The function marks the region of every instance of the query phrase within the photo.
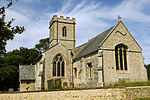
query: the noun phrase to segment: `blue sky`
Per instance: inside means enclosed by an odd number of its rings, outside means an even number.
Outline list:
[[[40,39],[49,37],[49,22],[51,19],[53,15],[73,17],[76,18],[76,44],[77,46],[88,41],[88,40],[114,25],[117,23],[117,16],[120,15],[122,19],[121,19],[130,32],[143,49],[143,55],[145,59],[145,63],[148,64],[150,63],[150,5],[150,0],[18,0],[18,2],[13,6],[6,10],[7,20],[14,18],[16,19],[13,25],[20,25],[25,27],[26,31],[20,35],[16,35],[13,41],[8,41],[7,47],[7,51],[10,51],[14,49],[18,49],[19,47],[24,46],[22,47],[32,48],[37,44]],[[4,0],[0,0],[0,6],[5,4]],[[61,10],[61,12],[58,11]]]

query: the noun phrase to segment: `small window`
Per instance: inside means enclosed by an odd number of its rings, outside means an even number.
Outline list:
[[[62,28],[62,36],[65,37],[67,36],[67,30],[65,26]]]
[[[87,63],[88,67],[88,70],[89,78],[93,77],[92,76],[92,63],[90,62],[91,63]]]
[[[128,47],[127,46],[123,44],[120,44],[115,47],[115,51],[116,65],[116,70],[128,70],[127,67],[127,57],[126,52]]]
[[[25,83],[30,84],[30,82],[28,81]]]
[[[77,68],[74,68],[75,79],[77,79]]]

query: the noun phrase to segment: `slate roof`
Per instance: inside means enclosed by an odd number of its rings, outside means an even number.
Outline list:
[[[107,36],[113,28],[115,26],[112,27],[98,35],[90,40],[86,43],[85,44],[85,45],[77,54],[74,58],[73,61],[74,61],[81,58],[82,57],[83,57],[94,52],[98,50],[99,46],[101,46],[101,45],[103,41]]]
[[[19,68],[19,80],[35,80],[35,69],[34,65],[20,65]]]

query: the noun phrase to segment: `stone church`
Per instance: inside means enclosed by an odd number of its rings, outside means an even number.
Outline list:
[[[43,52],[41,56],[37,59],[35,65],[23,65],[19,67],[20,73],[19,72],[20,78],[19,76],[20,84],[20,91],[26,91],[27,88],[29,91],[40,90],[46,90],[50,89],[54,87],[54,85],[59,87],[60,85],[64,88],[69,87],[83,88],[98,87],[103,87],[103,86],[115,83],[119,80],[123,79],[128,82],[139,81],[147,81],[147,72],[144,66],[144,62],[142,54],[142,49],[130,33],[121,20],[121,18],[119,15],[117,24],[108,29],[95,37],[87,41],[88,42],[76,47],[75,32],[75,18],[70,19],[69,17],[64,18],[63,16],[58,17],[54,15],[49,24],[50,33],[49,44],[49,49]],[[85,34],[87,33],[82,33]]]

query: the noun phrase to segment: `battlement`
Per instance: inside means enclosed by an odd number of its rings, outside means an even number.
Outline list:
[[[57,21],[70,23],[75,23],[75,18],[72,18],[72,19],[69,17],[64,18],[64,16],[57,17],[57,15],[54,15],[51,20],[50,23],[50,27],[51,25],[53,22],[53,21]]]

